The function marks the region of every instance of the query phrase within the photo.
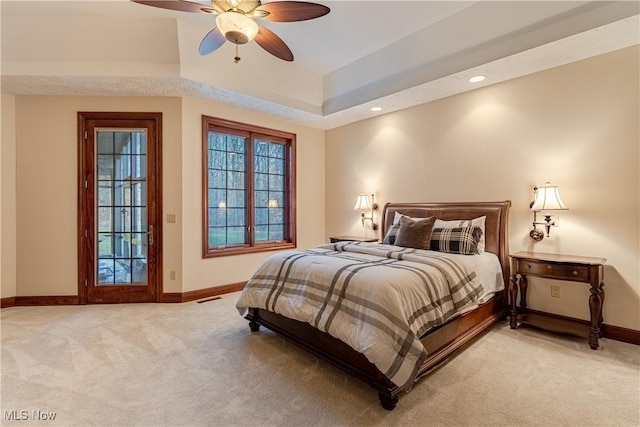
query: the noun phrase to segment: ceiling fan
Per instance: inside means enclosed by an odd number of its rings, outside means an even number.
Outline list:
[[[236,55],[234,59],[236,63],[240,61],[238,54],[238,45],[247,43],[252,40],[272,55],[286,61],[294,61],[293,53],[281,38],[265,27],[258,24],[257,19],[274,22],[291,22],[308,20],[324,16],[330,12],[329,8],[321,4],[298,1],[278,1],[262,4],[260,0],[211,0],[211,6],[199,3],[183,0],[130,0],[136,3],[167,9],[186,12],[216,14],[216,27],[206,34],[199,46],[199,54],[206,55],[213,52],[228,40],[236,45]]]

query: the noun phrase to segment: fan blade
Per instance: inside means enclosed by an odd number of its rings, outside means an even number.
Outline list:
[[[259,25],[259,31],[257,35],[254,39],[258,45],[271,54],[286,61],[293,61],[294,57],[291,51],[281,38],[265,27]]]
[[[131,0],[133,2],[149,6],[185,12],[202,13],[200,12],[211,13],[215,13],[214,9],[203,4],[180,0]]]
[[[225,36],[217,28],[213,28],[209,33],[208,32],[202,40],[199,47],[199,51],[200,55],[207,55],[211,53],[220,47],[226,40]]]
[[[261,19],[268,21],[277,22],[289,22],[309,20],[323,16],[330,12],[329,8],[321,4],[296,1],[278,1],[261,5],[255,10],[260,11],[267,11],[269,14]]]

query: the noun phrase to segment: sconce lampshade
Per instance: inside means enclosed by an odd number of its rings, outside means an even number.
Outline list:
[[[553,186],[548,182],[543,186],[539,187],[536,192],[536,197],[534,202],[529,209],[532,211],[540,211],[563,210],[568,210],[568,209],[563,202],[560,196],[558,186]]]
[[[372,206],[369,200],[369,197],[363,193],[359,194],[357,198],[356,202],[354,206],[354,210],[361,211],[371,210]]]

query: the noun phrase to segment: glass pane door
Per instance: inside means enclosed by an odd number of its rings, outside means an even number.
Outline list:
[[[147,135],[144,129],[127,130],[97,129],[95,133],[97,174],[96,185],[96,240],[95,245],[97,257],[95,280],[96,286],[121,286],[146,284],[148,272],[147,245],[153,237],[147,218]]]

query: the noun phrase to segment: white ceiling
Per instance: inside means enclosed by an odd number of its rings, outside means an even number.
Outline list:
[[[332,8],[329,14],[315,20],[292,23],[259,22],[279,35],[289,46],[296,57],[293,63],[278,60],[253,43],[240,46],[241,63],[234,64],[235,46],[229,43],[204,58],[196,53],[200,40],[216,23],[211,15],[171,11],[137,4],[124,0],[0,0],[2,75],[2,92],[29,95],[125,95],[202,97],[322,129],[331,128],[593,56],[640,43],[640,3],[636,1],[386,1],[382,0],[316,1]],[[477,73],[488,76],[484,82],[473,85],[466,80]],[[370,106],[383,106],[381,113],[371,113]]]

